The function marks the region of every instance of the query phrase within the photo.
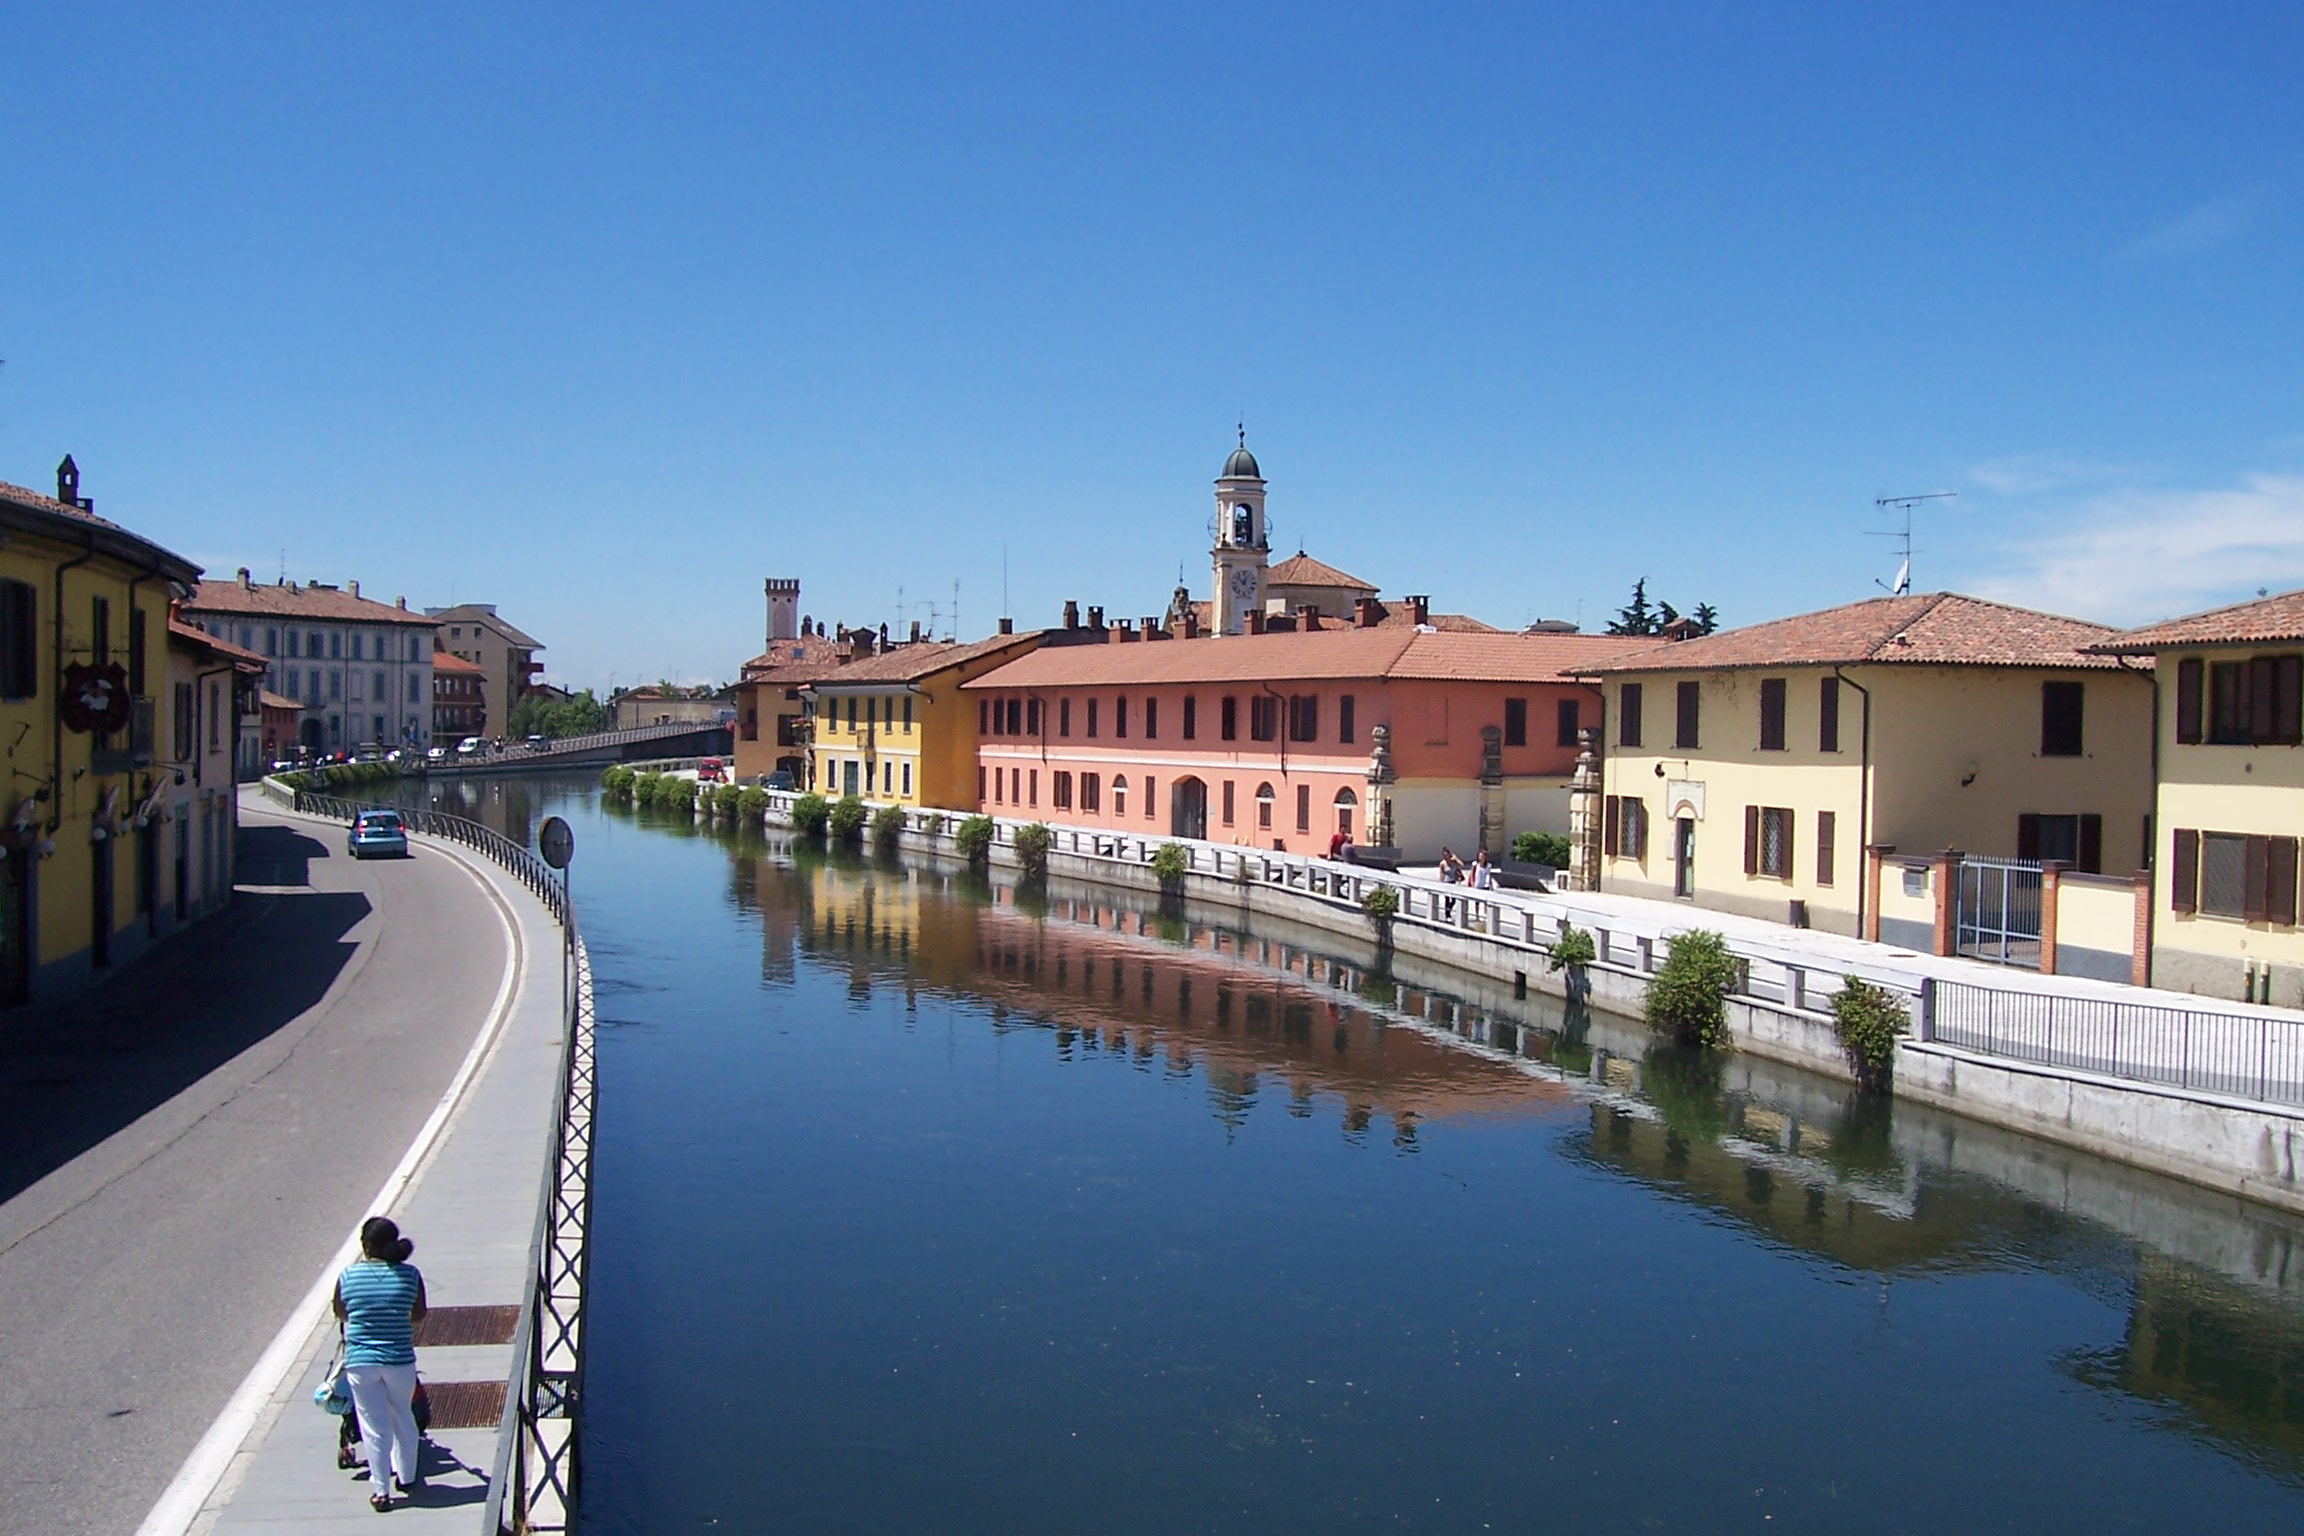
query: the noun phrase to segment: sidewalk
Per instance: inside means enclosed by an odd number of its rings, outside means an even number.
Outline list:
[[[515,1319],[526,1289],[539,1196],[558,1106],[555,1095],[562,1048],[561,929],[506,872],[467,851],[426,840],[424,850],[458,860],[484,880],[516,935],[517,977],[440,1112],[439,1124],[386,1209],[415,1242],[433,1314],[419,1336],[419,1370],[432,1397],[434,1420],[424,1451],[425,1486],[394,1509],[395,1529],[477,1531],[494,1467]],[[298,1308],[267,1361],[242,1389],[255,1421],[188,1522],[147,1522],[146,1532],[374,1530],[365,1471],[336,1468],[337,1421],[311,1402],[336,1338],[324,1297],[339,1263],[315,1277],[315,1304]],[[351,1226],[372,1213],[348,1212]]]

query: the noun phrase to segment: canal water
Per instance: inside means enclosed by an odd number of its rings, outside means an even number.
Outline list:
[[[589,1532],[2039,1531],[2297,1530],[2304,1522],[2304,1228],[2272,1213],[1949,1116],[1853,1100],[1841,1085],[1742,1056],[1707,1062],[1656,1050],[1635,1021],[1579,1014],[1332,935],[1063,885],[1020,891],[938,863],[843,856],[602,807],[590,782],[444,784],[438,801],[524,837],[549,812],[576,825],[575,891],[598,979],[600,1100],[582,1511]]]

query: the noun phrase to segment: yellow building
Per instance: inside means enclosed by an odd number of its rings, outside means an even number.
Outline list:
[[[159,893],[150,913],[151,925],[173,927],[222,910],[230,904],[237,814],[235,773],[240,721],[256,716],[266,660],[172,617],[168,627],[166,692],[156,702],[163,716],[157,723],[156,753],[164,767],[157,787],[137,808],[138,827],[156,826]]]
[[[745,663],[733,691],[736,710],[733,772],[740,782],[757,783],[778,772],[788,774],[793,788],[810,788],[809,725],[804,686],[839,669],[843,655],[853,659],[853,642],[802,636],[773,640],[766,651]]]
[[[2060,861],[2081,872],[2125,875],[2142,867],[2151,799],[2149,679],[2085,648],[2112,637],[2110,628],[1951,594],[1920,594],[1872,600],[1658,647],[1605,665],[1603,888],[1858,935],[1880,914],[1865,849],[1912,856],[1954,848],[1972,856]],[[2128,979],[2128,955],[2066,953],[2061,970]],[[1878,938],[1927,950],[1933,934],[1890,919],[1877,926]]]
[[[2304,1007],[2304,934],[2298,930],[2299,838],[2304,835],[2304,590],[2149,626],[2115,637],[2099,647],[2109,654],[2152,658],[2158,695],[2154,882],[2150,941],[2151,983],[2158,987]]]
[[[897,646],[878,654],[857,656],[801,689],[811,711],[814,790],[831,798],[852,794],[868,800],[954,810],[974,809],[977,799],[978,701],[961,697],[959,685],[1031,650],[1040,641],[1038,631],[1023,634],[1003,633],[966,645],[925,642]]]
[[[59,466],[56,498],[0,483],[0,737],[10,769],[0,802],[0,1007],[68,993],[128,959],[161,927],[160,824],[138,813],[173,776],[156,749],[155,692],[166,678],[170,602],[199,575],[193,564],[96,515],[79,494],[78,470],[69,456]]]

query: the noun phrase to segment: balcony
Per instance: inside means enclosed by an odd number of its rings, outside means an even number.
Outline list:
[[[149,695],[136,695],[131,698],[131,723],[124,742],[115,734],[99,733],[92,738],[91,772],[100,776],[126,773],[138,768],[149,767],[155,760],[155,700]]]

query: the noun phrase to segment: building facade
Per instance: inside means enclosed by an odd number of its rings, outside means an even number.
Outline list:
[[[444,649],[436,649],[433,658],[433,735],[444,744],[486,734],[486,672],[481,664]]]
[[[924,641],[854,658],[802,687],[810,713],[813,788],[828,796],[856,795],[869,800],[958,811],[976,807],[977,711],[961,690],[970,681],[1037,646],[1039,633],[1002,633],[967,645]]]
[[[1926,858],[1948,849],[1980,857],[2061,862],[2080,872],[2129,876],[2146,859],[2152,701],[2149,680],[2088,649],[2114,633],[2105,627],[1946,593],[1888,597],[1651,648],[1604,665],[1607,707],[1601,862],[1603,888],[1857,935],[1880,920],[1865,851]],[[1926,950],[1932,935],[1898,930],[1892,920],[1876,936]],[[2127,979],[2129,956],[2108,953],[2093,962],[2104,975]],[[2086,971],[2091,957],[2072,954],[2065,969]]]
[[[1504,855],[1519,832],[1564,832],[1580,729],[1598,719],[1599,690],[1578,679],[1586,669],[1648,643],[1579,635],[1450,634],[1374,624],[1180,640],[1114,628],[1107,643],[1049,644],[968,684],[980,740],[975,808],[1065,824],[1323,853],[1338,832],[1352,842],[1395,845],[1409,860],[1435,858],[1443,847]]]
[[[446,608],[427,608],[425,616],[441,626],[436,641],[448,654],[479,666],[483,682],[479,723],[464,734],[498,738],[509,733],[511,711],[542,676],[543,664],[536,659],[544,645],[501,618],[494,603],[468,603]]]
[[[2304,837],[2304,590],[2183,618],[2118,635],[2098,648],[2108,656],[2149,658],[2158,699],[2152,905],[2148,943],[2153,986],[2304,1008],[2304,933],[2298,929],[2299,839]]]
[[[232,581],[201,581],[181,610],[186,621],[210,635],[261,655],[267,664],[266,691],[300,705],[296,745],[305,752],[326,753],[370,746],[423,749],[432,742],[432,661],[436,621],[407,609],[404,597],[391,606],[361,597],[358,583],[254,584],[244,567]]]
[[[169,626],[167,721],[156,733],[166,768],[157,789],[136,808],[139,832],[152,832],[139,845],[139,862],[149,859],[154,867],[139,870],[139,879],[158,886],[145,906],[151,928],[176,927],[223,910],[231,902],[238,803],[236,789],[244,724],[256,718],[265,662],[262,658],[173,618]]]

